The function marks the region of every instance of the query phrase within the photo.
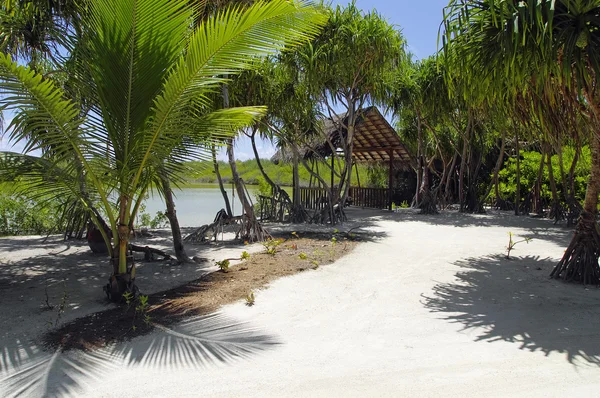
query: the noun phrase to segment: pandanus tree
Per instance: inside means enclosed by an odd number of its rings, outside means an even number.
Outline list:
[[[398,65],[400,59],[405,56],[403,35],[376,12],[363,13],[352,3],[344,8],[339,6],[334,9],[328,10],[329,20],[322,33],[305,48],[302,67],[306,72],[314,94],[320,103],[324,114],[329,115],[336,124],[339,131],[344,131],[343,137],[329,143],[332,156],[340,158],[333,170],[338,176],[339,183],[337,187],[325,187],[330,189],[330,207],[343,204],[346,200],[350,186],[353,161],[352,152],[355,127],[361,109],[373,103],[380,103],[387,95],[388,74]],[[340,110],[344,117],[335,117]],[[331,195],[335,190],[337,197]],[[336,155],[339,148],[341,155]]]
[[[598,200],[600,189],[600,98],[597,87],[600,71],[600,0],[579,1],[575,0],[513,0],[507,1],[493,0],[475,1],[453,0],[446,9],[445,22],[445,51],[453,67],[463,71],[474,94],[471,99],[482,101],[489,99],[505,102],[514,102],[524,88],[529,87],[541,95],[547,90],[562,93],[578,104],[574,117],[586,122],[592,157],[591,170],[582,212],[573,238],[563,257],[550,275],[557,278],[585,283],[600,284],[600,267],[597,262],[600,252],[600,237],[596,220]],[[540,114],[544,123],[552,122]],[[568,136],[570,131],[562,131],[563,136]]]
[[[82,24],[83,34],[78,44],[89,77],[78,82],[86,88],[93,109],[85,115],[81,115],[79,104],[68,98],[63,90],[26,67],[21,66],[8,55],[0,54],[0,88],[4,106],[16,113],[9,129],[12,141],[26,141],[28,149],[53,147],[38,160],[48,165],[38,168],[40,175],[28,175],[27,182],[52,192],[63,191],[78,194],[78,187],[52,172],[77,164],[84,169],[85,183],[97,195],[102,214],[108,221],[113,239],[105,232],[97,216],[92,215],[111,251],[112,273],[108,289],[114,299],[119,299],[124,292],[134,287],[135,267],[127,252],[131,223],[145,194],[152,185],[160,185],[162,176],[175,177],[191,153],[183,139],[208,142],[249,125],[265,111],[260,107],[231,108],[212,111],[209,95],[227,81],[223,76],[230,76],[255,66],[256,60],[315,35],[325,21],[309,4],[278,0],[259,2],[244,10],[233,7],[219,12],[193,29],[194,10],[183,0],[97,0],[89,2]],[[93,206],[89,196],[80,195],[79,199],[87,207]],[[19,154],[9,154],[11,158],[18,162]]]
[[[43,68],[47,62],[56,68],[62,64],[60,49],[65,50],[71,48],[73,32],[79,29],[79,8],[76,1],[71,0],[38,1],[34,0],[1,0],[0,5],[0,50],[17,56],[33,68]]]
[[[453,104],[450,100],[441,67],[434,56],[423,60],[415,62],[409,59],[399,65],[394,75],[392,89],[392,103],[398,122],[398,127],[405,143],[409,144],[414,143],[413,147],[416,158],[413,165],[417,174],[417,190],[415,194],[415,205],[421,209],[422,213],[429,214],[437,213],[436,201],[439,190],[446,180],[446,176],[452,163],[453,156],[449,138],[450,130],[444,126],[448,120],[448,114],[453,111]],[[438,176],[439,182],[436,192],[432,192],[431,175],[438,173],[433,164],[437,160],[443,164],[443,174]]]

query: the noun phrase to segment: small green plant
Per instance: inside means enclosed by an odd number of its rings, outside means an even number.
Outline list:
[[[242,261],[246,261],[250,259],[250,255],[247,251],[243,251],[240,258]]]
[[[135,308],[134,323],[135,321],[135,316],[140,316],[142,319],[145,325],[150,325],[151,319],[148,313],[149,304],[147,295],[139,295],[137,299],[137,303]],[[133,327],[135,331],[135,323]]]
[[[319,268],[319,264],[317,260],[312,260],[311,263],[313,265],[312,269],[315,270],[317,270]]]
[[[55,321],[49,320],[47,322],[48,327],[57,327],[66,309],[68,301],[68,294],[66,286],[66,281],[63,280],[63,291],[61,299],[57,306],[50,304],[47,286],[45,292],[45,304],[47,310],[52,310],[56,308],[56,316],[54,320]]]
[[[527,244],[533,239],[529,238],[524,238],[521,240],[514,241],[512,232],[509,232],[509,241],[508,245],[506,249],[507,250],[506,259],[510,259],[510,254],[511,252],[518,243],[526,242]]]
[[[223,259],[225,260],[217,261],[216,264],[222,272],[227,273],[229,269],[230,264],[230,260],[228,259]]]
[[[262,243],[265,248],[265,253],[270,255],[274,255],[277,253],[278,247],[280,244],[284,242],[284,240],[282,239],[270,239]]]
[[[301,260],[305,260],[309,257],[304,253],[303,252],[299,254],[298,256]]]
[[[132,292],[128,291],[124,293],[123,292],[122,297],[126,305],[126,309],[125,312],[129,312],[134,305],[134,309],[131,329],[134,331],[138,328],[137,327],[136,321],[141,318],[145,325],[149,325],[151,322],[151,318],[148,314],[149,304],[149,297],[146,295],[140,295],[136,297]]]
[[[409,204],[405,199],[400,205],[399,207],[402,208],[409,208],[410,206]]]
[[[298,232],[293,231],[295,232],[291,232],[292,237],[296,239],[299,239],[299,237],[297,233]]]
[[[335,248],[336,245],[338,241],[336,237],[332,237],[331,239],[330,252],[330,256],[332,262],[334,260]]]
[[[246,305],[249,306],[253,306],[255,303],[255,296],[253,291],[251,291],[247,294],[246,299]]]

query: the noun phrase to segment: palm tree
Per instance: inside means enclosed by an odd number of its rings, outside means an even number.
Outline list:
[[[163,175],[173,180],[184,161],[203,149],[192,151],[182,143],[184,139],[209,143],[250,124],[265,111],[260,107],[232,108],[212,111],[208,95],[226,81],[222,76],[235,74],[252,67],[260,57],[274,53],[289,44],[298,43],[316,34],[325,21],[310,5],[282,0],[259,2],[244,10],[234,7],[221,11],[192,30],[193,11],[184,0],[96,0],[89,3],[82,25],[84,30],[79,47],[91,77],[78,83],[86,87],[93,109],[86,115],[81,115],[78,104],[67,98],[64,91],[27,68],[19,65],[8,55],[0,54],[0,88],[7,108],[15,111],[15,117],[9,127],[11,140],[26,141],[29,149],[51,146],[54,150],[39,159],[56,166],[43,169],[43,175],[29,179],[30,185],[45,186],[50,193],[60,190],[78,193],[78,187],[54,174],[57,169],[73,168],[76,163],[84,169],[86,182],[98,196],[103,216],[107,218],[114,240],[111,255],[113,269],[108,290],[114,299],[120,299],[122,293],[134,287],[135,267],[127,252],[131,223],[147,190],[153,185],[159,186]],[[88,208],[93,205],[88,197],[81,195],[80,199]],[[106,244],[110,246],[110,236],[101,228]],[[97,226],[101,225],[97,216],[91,215]]]
[[[452,0],[445,12],[445,54],[455,72],[464,76],[464,90],[470,99],[477,102],[491,102],[507,108],[529,87],[542,98],[547,91],[562,93],[578,104],[572,118],[587,120],[592,158],[592,166],[582,212],[573,238],[562,259],[550,276],[586,283],[600,284],[600,267],[597,260],[600,254],[600,235],[595,221],[600,190],[600,99],[597,89],[598,78],[600,74],[600,1],[552,0],[501,1],[497,0],[470,1]],[[566,138],[570,131],[561,131]],[[549,123],[553,122],[544,117],[543,122]]]

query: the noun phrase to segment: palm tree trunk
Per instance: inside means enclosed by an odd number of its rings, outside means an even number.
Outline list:
[[[179,263],[183,263],[192,262],[185,250],[182,237],[181,230],[176,213],[172,190],[170,185],[170,181],[165,177],[161,177],[161,181],[163,188],[163,193],[165,198],[166,210],[165,214],[169,221],[171,229],[175,254]]]

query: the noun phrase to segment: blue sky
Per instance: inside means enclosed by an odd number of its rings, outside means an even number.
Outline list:
[[[408,45],[408,50],[414,54],[416,58],[424,58],[435,53],[437,49],[438,30],[443,17],[443,8],[448,4],[448,0],[356,0],[356,5],[366,12],[375,10],[403,33]],[[254,157],[248,139],[240,138],[236,146],[236,158],[244,160]],[[268,142],[258,142],[260,157],[269,158],[274,153],[274,149]],[[9,149],[6,139],[0,138],[0,150]],[[346,5],[350,1],[342,0],[332,0],[333,5]],[[224,150],[219,155],[220,159],[225,160]],[[18,151],[20,148],[11,148]]]
[[[409,51],[413,53],[419,59],[428,57],[436,52],[437,46],[438,30],[443,17],[443,9],[449,2],[449,0],[356,0],[356,6],[366,12],[375,10],[389,22],[394,25],[403,33],[404,37],[408,44]],[[346,0],[333,0],[331,4],[338,5],[346,5],[350,2]]]

